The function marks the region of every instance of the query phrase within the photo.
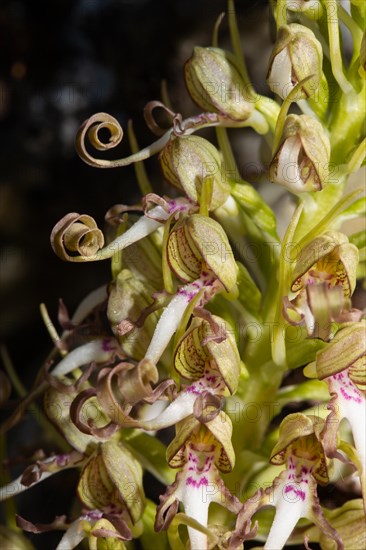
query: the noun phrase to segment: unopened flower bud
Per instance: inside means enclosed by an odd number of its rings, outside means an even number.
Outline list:
[[[198,214],[194,214],[175,225],[169,236],[167,250],[169,265],[179,279],[188,283],[198,279],[201,273],[207,268],[214,274],[228,292],[232,290],[236,283],[238,269],[227,237],[223,229],[219,223],[208,217]]]
[[[277,41],[271,57],[267,79],[268,84],[271,90],[276,93],[284,100],[297,84],[306,78],[313,75],[314,77],[308,80],[302,85],[298,95],[298,99],[305,99],[313,96],[319,86],[322,73],[322,59],[323,57],[321,44],[315,37],[314,33],[308,28],[298,24],[292,24],[281,27],[279,30]]]
[[[151,304],[152,300],[151,296],[157,290],[146,281],[140,281],[128,270],[124,269],[118,275],[115,280],[110,286],[110,290],[107,313],[112,330],[118,338],[122,351],[130,358],[138,361],[143,358],[152,336],[158,317],[157,313],[153,312],[146,319],[142,327],[135,326],[132,331],[125,335],[120,329],[123,322],[127,319],[134,321],[138,319],[141,312]]]
[[[212,178],[213,187],[211,201],[208,209],[213,210],[224,203],[229,195],[230,191],[230,186],[225,177],[219,152],[210,142],[200,136],[191,136],[173,137],[168,143],[162,151],[160,155],[160,161],[163,174],[167,181],[179,189],[183,190],[189,199],[195,203],[200,203],[200,199],[202,190],[202,185],[207,178]]]
[[[323,9],[322,5],[321,0],[287,0],[285,5],[287,10],[298,13],[303,13],[309,18],[313,20],[317,20],[321,17],[323,13]]]
[[[269,172],[271,181],[284,186],[290,191],[296,193],[316,191],[320,191],[326,186],[329,169],[330,153],[330,144],[329,139],[321,123],[309,116],[291,114],[286,119],[280,144],[271,163]]]
[[[126,510],[133,523],[136,523],[141,516],[145,505],[145,498],[142,486],[142,469],[139,463],[121,443],[111,440],[102,444],[97,453],[93,455],[83,469],[78,487],[78,493],[81,500],[88,508],[118,512]]]
[[[185,79],[188,90],[193,100],[205,111],[218,112],[236,121],[244,121],[249,117],[254,108],[254,104],[251,98],[232,54],[221,49],[209,47],[205,48],[195,47],[192,57],[185,63]]]
[[[237,388],[240,370],[240,358],[234,336],[230,330],[229,326],[224,320],[217,316],[213,316],[212,320],[217,324],[217,328],[220,334],[216,334],[216,340],[209,322],[203,319],[195,318],[186,332],[178,344],[174,356],[174,364],[175,368],[184,378],[195,381],[205,376],[205,371],[209,368],[217,370],[216,382],[221,377],[231,393],[235,393]]]

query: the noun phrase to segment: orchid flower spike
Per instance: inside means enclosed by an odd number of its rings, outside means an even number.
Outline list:
[[[270,460],[272,464],[281,465],[286,464],[286,468],[273,481],[272,485],[265,490],[261,489],[245,503],[240,515],[242,521],[250,519],[254,513],[262,507],[270,505],[276,508],[275,516],[264,547],[265,550],[282,550],[299,520],[303,517],[310,519],[324,533],[334,541],[338,550],[343,550],[343,544],[337,532],[326,520],[317,495],[317,484],[326,485],[329,481],[329,465],[322,446],[320,435],[324,423],[319,417],[295,413],[287,416],[282,422],[280,426],[279,440],[272,452]]]
[[[234,465],[234,451],[231,443],[232,425],[228,416],[220,410],[220,414],[203,425],[195,418],[188,419],[178,425],[176,436],[167,449],[167,459],[171,467],[180,469],[173,484],[168,487],[164,495],[160,496],[160,503],[157,509],[155,524],[155,530],[160,531],[168,528],[178,509],[179,502],[183,503],[185,514],[199,522],[202,526],[207,528],[209,507],[214,501],[237,515],[242,506],[241,502],[227,489],[218,472],[230,472]],[[207,550],[207,534],[188,526],[191,550]]]
[[[317,237],[302,249],[299,254],[292,275],[291,292],[296,295],[290,300],[285,297],[283,312],[288,322],[295,325],[305,325],[309,336],[320,338],[326,341],[330,338],[332,321],[342,322],[349,321],[359,321],[362,316],[362,312],[351,308],[350,300],[356,284],[356,271],[359,253],[357,247],[349,242],[347,237],[342,233],[331,231]]]

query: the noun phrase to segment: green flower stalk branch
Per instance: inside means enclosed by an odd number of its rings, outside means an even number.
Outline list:
[[[106,214],[107,229],[103,232],[89,214],[67,213],[55,226],[50,237],[54,252],[69,264],[111,260],[111,275],[105,285],[84,298],[71,318],[61,301],[59,313],[60,334],[42,304],[42,316],[55,347],[40,370],[33,389],[18,402],[1,428],[4,453],[6,432],[20,422],[27,407],[42,396],[45,415],[62,436],[63,448],[55,437],[55,453],[31,456],[24,472],[13,480],[6,474],[0,497],[6,501],[70,467],[78,471],[72,508],[48,524],[34,522],[15,514],[16,501],[5,507],[6,525],[0,527],[0,538],[20,548],[33,548],[25,533],[61,530],[58,550],[74,548],[232,550],[253,546],[276,550],[295,544],[320,545],[321,550],[360,550],[366,547],[366,418],[365,323],[361,300],[365,291],[365,216],[365,118],[366,106],[365,1],[351,0],[349,10],[338,0],[270,0],[276,31],[275,45],[267,63],[268,98],[257,94],[245,62],[233,0],[228,1],[227,11],[232,50],[220,48],[220,26],[226,23],[221,15],[213,31],[213,44],[197,44],[184,66],[185,88],[201,113],[185,118],[174,110],[165,89],[163,101],[153,100],[144,109],[145,122],[157,139],[140,151],[131,124],[129,130],[132,155],[114,160],[103,158],[103,152],[119,147],[124,131],[112,115],[97,112],[84,122],[76,137],[76,150],[83,161],[97,168],[118,168],[134,163],[142,196],[138,205],[115,204]],[[230,145],[233,137],[244,132],[261,135],[269,157],[263,162],[261,183],[244,181],[240,171],[239,152]],[[264,198],[277,189],[290,202],[292,214],[277,229],[278,213]],[[144,161],[155,155],[169,196],[154,194]],[[10,382],[3,373],[2,405],[9,400],[12,380],[19,380],[12,369]],[[157,498],[146,473],[163,485]],[[161,127],[155,112],[161,110],[169,124]],[[343,50],[347,38],[351,52]]]

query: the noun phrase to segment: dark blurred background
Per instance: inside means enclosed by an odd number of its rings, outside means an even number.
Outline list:
[[[185,116],[197,111],[184,89],[182,66],[195,45],[210,46],[213,26],[217,16],[227,8],[223,0],[33,0],[1,0],[0,6],[0,229],[2,240],[0,255],[0,335],[25,386],[29,388],[52,345],[39,315],[39,303],[45,302],[53,319],[56,320],[58,298],[62,296],[71,313],[86,293],[109,280],[109,263],[67,264],[57,258],[50,247],[49,236],[54,224],[68,212],[88,213],[103,227],[104,214],[114,203],[134,203],[139,197],[133,168],[100,171],[84,164],[75,153],[74,136],[82,121],[97,111],[105,111],[116,117],[124,128],[131,117],[140,145],[146,145],[155,139],[144,123],[142,112],[144,106],[150,99],[160,99],[161,80],[166,78],[173,107]],[[265,76],[270,48],[267,0],[237,0],[237,11],[251,74],[258,91],[266,93]],[[63,475],[63,483],[50,479],[45,493],[40,486],[25,494],[19,511],[32,521],[52,521],[55,514],[67,513],[71,495],[68,490],[74,480],[72,472]],[[10,431],[9,454],[29,455],[45,443],[38,433],[37,424],[28,418],[23,429]],[[156,159],[147,163],[148,172],[158,189],[163,189]],[[54,549],[56,538],[30,536],[37,548]],[[258,145],[254,133],[250,133],[242,154],[249,157]],[[220,31],[221,44],[227,46],[229,42],[225,18]],[[119,156],[130,153],[126,138],[118,151]]]

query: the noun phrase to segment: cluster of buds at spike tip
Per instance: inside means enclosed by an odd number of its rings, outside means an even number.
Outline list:
[[[365,395],[366,385],[366,323],[364,321],[357,323],[352,323],[339,331],[331,342],[322,350],[317,353],[315,366],[317,377],[328,384],[329,392],[332,398],[327,406],[331,411],[327,418],[324,433],[324,443],[327,454],[331,456],[342,457],[337,451],[337,434],[340,422],[343,418],[347,419],[351,427],[356,453],[355,461],[360,474],[365,510],[366,511],[366,403]]]
[[[179,189],[184,191],[186,196],[195,204],[201,204],[203,190],[203,186],[207,180],[212,180],[212,188],[211,197],[206,198],[209,200],[208,209],[213,210],[223,204],[230,194],[230,186],[226,179],[221,160],[220,154],[214,145],[202,137],[196,136],[183,136],[181,137],[172,137],[160,154],[160,162],[163,174],[166,180],[171,184]]]
[[[160,503],[157,509],[155,528],[158,532],[168,528],[178,509],[179,503],[183,503],[185,515],[197,521],[202,527],[206,529],[206,533],[192,527],[188,528],[191,550],[202,550],[208,548],[207,533],[209,505],[214,502],[221,505],[237,515],[243,505],[226,487],[220,476],[220,472],[227,473],[232,470],[235,460],[235,456],[231,441],[232,425],[228,416],[221,411],[218,416],[202,425],[196,418],[190,418],[178,424],[175,437],[167,449],[167,458],[169,465],[173,468],[181,468],[177,475],[173,484],[168,487],[164,495],[160,496]]]
[[[250,91],[242,77],[233,54],[218,48],[208,47],[195,47],[192,56],[185,64],[185,79],[188,90],[192,98],[201,109],[210,112],[214,112],[236,122],[247,121],[254,109],[254,101]]]
[[[203,418],[209,409],[211,418],[218,413],[222,404],[222,399],[225,395],[235,393],[238,383],[240,368],[240,359],[235,340],[227,323],[221,318],[214,316],[209,316],[209,320],[196,317],[178,343],[174,355],[174,366],[176,370],[189,384],[181,389],[178,395],[170,405],[160,414],[156,417],[146,421],[139,421],[138,426],[146,430],[156,430],[171,426],[193,414],[199,419]]]
[[[277,94],[284,100],[298,83],[311,76],[312,77],[304,82],[299,91],[297,99],[306,99],[313,96],[316,92],[319,86],[322,75],[322,62],[323,54],[321,44],[315,37],[314,33],[306,27],[295,23],[284,26],[279,29],[275,46],[271,56],[267,78],[268,85],[273,92]]]
[[[328,136],[321,123],[309,116],[289,114],[286,119],[279,146],[271,163],[269,173],[271,181],[284,186],[293,193],[320,191],[327,185],[328,181],[330,154],[330,144]]]
[[[320,338],[326,341],[330,338],[332,327],[332,321],[338,322],[359,321],[362,316],[362,312],[356,309],[352,309],[350,300],[356,284],[356,272],[358,261],[358,250],[356,246],[349,242],[347,237],[341,233],[332,231],[316,238],[303,248],[299,254],[292,275],[291,291],[297,294],[291,301],[285,297],[283,311],[287,321],[293,324],[305,324],[309,336]]]
[[[240,513],[241,521],[250,519],[255,512],[265,506],[274,506],[277,510],[264,547],[265,550],[281,550],[286,543],[300,518],[307,518],[320,528],[323,533],[334,541],[338,550],[343,550],[343,544],[337,532],[328,522],[320,505],[317,493],[317,484],[326,485],[329,481],[329,462],[325,454],[320,435],[324,424],[323,420],[316,416],[299,413],[295,413],[287,416],[280,425],[279,440],[272,452],[270,462],[276,465],[287,465],[285,469],[273,480],[273,484],[265,490],[261,489],[245,503]]]

